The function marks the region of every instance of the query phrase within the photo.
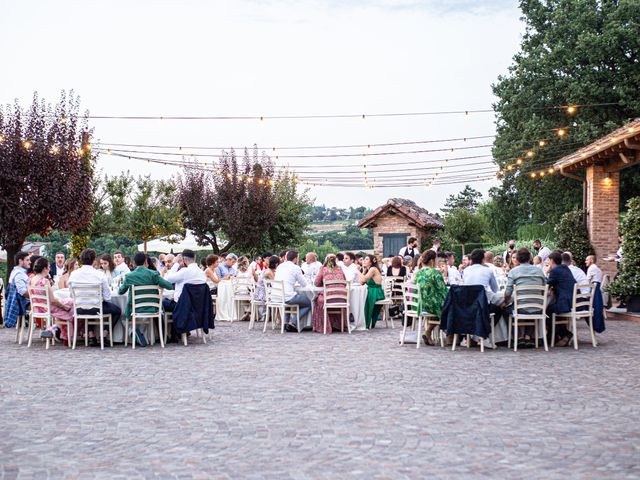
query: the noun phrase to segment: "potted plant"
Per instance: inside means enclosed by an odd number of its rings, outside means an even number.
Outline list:
[[[619,274],[609,287],[608,291],[611,295],[627,299],[627,312],[640,312],[640,197],[634,197],[627,202],[628,212],[621,224],[621,233],[623,236],[622,257]]]

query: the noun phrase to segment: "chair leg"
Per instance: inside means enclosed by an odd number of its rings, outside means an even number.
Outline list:
[[[416,349],[419,349],[420,345],[421,336],[422,328],[422,316],[418,314],[417,321],[417,328],[416,345]]]
[[[326,335],[327,333],[327,308],[325,303],[323,311],[323,334]]]
[[[458,334],[454,334],[453,342],[452,347],[452,351],[455,351],[456,346],[458,339]]]
[[[439,337],[440,338],[441,348],[444,348],[445,346],[444,337],[445,337],[444,333],[441,329],[439,325],[435,328],[437,328]]]
[[[162,326],[162,319],[160,315],[156,318],[158,318],[158,334],[161,346],[161,348],[165,349],[165,344],[163,331]],[[153,320],[152,318],[151,323],[153,326]]]
[[[267,333],[266,332],[270,317],[271,308],[270,306],[266,306],[265,320],[263,328],[263,333]]]
[[[534,321],[534,326],[535,344],[535,348],[538,349],[539,345],[539,333],[538,322],[536,321]]]
[[[542,326],[543,344],[544,348],[547,353],[549,349],[547,338],[546,325],[546,316],[542,318]]]
[[[480,337],[480,347],[481,353],[484,353],[484,338]]]
[[[408,318],[406,312],[404,313],[403,328],[403,329],[400,342],[401,346],[403,346],[405,341],[406,329],[407,331]]]
[[[390,309],[389,305],[385,305],[385,314],[390,320],[391,324],[391,328],[394,329],[394,321],[392,316],[390,316]]]
[[[100,331],[99,330],[100,342],[101,350],[104,350],[104,334],[103,336],[104,330],[104,319],[102,316],[99,321],[99,325]]]
[[[593,347],[597,347],[597,342],[593,326],[593,316],[592,314],[589,318],[589,327],[592,340],[592,343]]]
[[[519,335],[518,318],[519,317],[515,316],[514,319],[513,344],[514,342],[514,352],[517,352],[518,338]]]
[[[492,322],[491,327],[491,338],[492,348],[495,349],[497,348],[495,340],[495,324],[496,323]]]
[[[555,339],[556,321],[556,317],[555,312],[553,315],[552,313],[551,338],[551,347],[554,347],[555,343]]]
[[[127,347],[128,343],[128,338],[129,324],[129,320],[127,317],[125,320],[125,327],[124,342],[124,346]]]
[[[31,315],[29,322],[28,338],[28,342],[27,347],[31,347],[32,341],[33,332],[35,327],[35,319]]]
[[[280,310],[281,320],[281,334],[285,333],[284,332],[285,314],[285,308],[283,307],[282,306]]]
[[[188,334],[184,333],[182,334],[182,338],[184,346],[187,346],[187,335]]]
[[[205,344],[207,343],[206,336],[204,333],[205,332],[201,329],[197,329],[201,332],[202,336],[204,345]]]
[[[136,319],[134,314],[132,317],[132,330],[131,337],[132,345],[132,349],[135,349],[136,343]]]
[[[471,339],[469,334],[466,335],[467,346],[468,350],[470,347],[470,343]]]
[[[353,333],[352,332],[351,326],[349,321],[350,317],[350,309],[351,308],[347,307],[346,312],[346,317],[345,322],[347,326],[348,335],[349,334]]]
[[[577,323],[576,316],[572,316],[573,339],[573,341],[575,350],[578,350],[578,340],[577,327]]]
[[[84,335],[85,343],[85,347],[88,347],[88,329],[89,319],[85,319],[85,330]]]
[[[16,343],[20,344],[22,343],[21,339],[22,323],[22,316],[19,315],[17,318],[16,329]]]

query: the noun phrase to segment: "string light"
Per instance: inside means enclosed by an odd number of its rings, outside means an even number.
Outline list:
[[[29,150],[31,146],[32,145],[30,141],[25,141],[24,140],[23,145],[26,150]]]
[[[570,116],[571,115],[575,114],[577,110],[575,106],[570,106],[567,108],[567,112]]]
[[[516,162],[518,165],[522,165],[523,161],[523,159],[522,158],[518,158]]]
[[[561,128],[557,130],[557,135],[560,137],[562,137],[566,135],[566,130],[562,128]]]
[[[549,174],[553,174],[555,170],[554,169],[552,166],[551,168],[549,168],[548,172]]]
[[[4,138],[1,134],[0,136],[0,143],[3,143],[4,139]]]
[[[534,152],[530,150],[528,150],[526,155],[528,156],[526,157],[532,157],[534,156]]]
[[[51,153],[53,154],[57,154],[59,151],[59,147],[57,146],[53,146],[51,149]]]
[[[544,140],[540,140],[542,141],[539,141],[539,145],[540,147],[544,147],[546,143]]]

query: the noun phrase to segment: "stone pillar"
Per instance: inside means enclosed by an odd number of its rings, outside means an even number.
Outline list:
[[[620,172],[604,173],[602,165],[592,165],[586,169],[587,193],[587,203],[586,207],[588,214],[588,229],[591,241],[595,249],[599,265],[603,272],[610,275],[612,280],[617,270],[616,262],[605,262],[603,259],[614,255],[618,248],[619,204]]]

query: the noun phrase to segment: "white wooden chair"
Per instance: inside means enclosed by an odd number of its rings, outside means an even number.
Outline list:
[[[248,277],[240,277],[242,278],[233,277],[232,282],[233,296],[234,312],[237,317],[237,320],[241,320],[242,316],[242,306],[246,304],[251,305],[251,301],[253,297],[254,287],[253,279]]]
[[[574,288],[571,312],[558,314],[554,313],[551,320],[552,327],[551,336],[551,346],[553,347],[555,343],[555,329],[557,324],[565,324],[569,327],[573,334],[573,339],[574,349],[578,350],[577,325],[577,319],[588,319],[588,323],[590,331],[593,347],[597,347],[597,342],[593,326],[593,300],[596,287],[592,284],[575,284]]]
[[[31,346],[36,323],[36,319],[41,319],[43,327],[42,330],[46,330],[53,323],[51,312],[51,300],[49,296],[49,290],[47,287],[33,286],[28,286],[27,288],[32,304],[31,310],[29,315],[28,338],[27,348]],[[48,349],[50,345],[50,339],[46,338],[46,349]],[[44,311],[40,312],[35,312],[36,308]]]
[[[344,324],[347,324],[348,333],[351,334],[351,329],[349,321],[350,307],[350,291],[351,283],[344,280],[324,280],[324,303],[323,332],[326,336],[327,331],[328,311],[339,311],[341,316],[341,331],[344,332]]]
[[[408,319],[412,318],[412,331],[417,327],[420,316],[419,305],[420,307],[420,288],[418,285],[404,284],[404,292],[403,299],[404,307],[403,328],[401,336],[400,344],[404,345],[408,323]],[[420,332],[418,329],[417,333],[418,335],[416,340],[417,344],[416,348],[419,348],[420,340]]]
[[[439,339],[441,347],[445,347],[444,340],[444,334],[440,328],[440,321],[437,316],[434,315],[427,312],[422,312],[418,319],[418,324],[417,329],[419,336],[422,329],[422,321],[424,320],[425,330],[429,325],[433,325],[435,327],[432,331],[433,338]],[[418,338],[418,346],[420,342],[420,338]],[[419,348],[419,346],[416,347]]]
[[[110,344],[113,348],[112,314],[103,314],[103,310],[102,305],[103,301],[101,285],[73,285],[70,288],[74,306],[74,315],[75,319],[72,345],[72,349],[75,349],[77,338],[77,326],[80,320],[84,320],[85,324],[85,346],[88,346],[88,327],[91,325],[100,327],[99,334],[101,349],[104,349],[104,339],[103,335],[105,318],[107,320]],[[93,314],[83,313],[79,313],[79,309],[85,310],[96,309],[97,313]]]
[[[393,319],[390,315],[390,308],[394,302],[392,298],[392,292],[394,283],[392,277],[388,277],[383,279],[382,287],[385,296],[385,300],[379,300],[374,304],[382,306],[381,313],[382,318],[385,322],[385,325],[388,329],[390,320],[391,324],[392,330],[394,327]]]
[[[496,349],[497,347],[495,343],[495,327],[494,323],[495,319],[495,314],[490,312],[490,324],[491,330],[490,334],[492,342],[492,348]],[[458,340],[458,334],[454,334],[452,346],[452,351],[456,351],[455,350]],[[470,349],[471,343],[471,335],[466,333],[466,347]],[[484,339],[481,339],[479,343],[481,352],[484,352]]]
[[[20,346],[23,342],[24,336],[24,329],[29,328],[27,324],[28,320],[29,312],[27,312],[23,315],[18,315],[16,324],[15,329],[16,327],[16,341]]]
[[[539,323],[542,323],[542,333],[544,348],[546,352],[548,349],[546,330],[546,316],[545,311],[547,303],[548,291],[548,285],[516,285],[514,288],[514,306],[513,311],[508,320],[508,348],[511,348],[512,334],[512,327],[514,331],[514,352],[517,352],[518,344],[518,331],[519,327],[534,326],[535,346],[538,349],[539,339]],[[533,313],[524,313],[527,311],[537,310]]]
[[[164,311],[162,315],[163,316],[164,332],[164,343],[166,344],[168,340],[169,330],[169,324],[173,323],[173,319],[172,312]]]
[[[157,319],[158,323],[159,339],[163,349],[165,345],[163,330],[162,305],[162,296],[160,287],[147,285],[131,286],[132,303],[131,306],[131,337],[132,349],[136,348],[136,328],[145,324],[149,324],[149,330],[150,342],[153,346],[155,342],[154,325],[153,321]],[[129,326],[129,318],[127,318],[125,324],[125,348],[127,345]],[[141,312],[142,308],[154,308],[157,312]]]
[[[258,321],[260,307],[266,307],[266,301],[262,301],[255,298],[256,285],[254,284],[252,288],[252,291],[250,305],[250,317],[249,330],[253,329],[256,321]]]
[[[296,315],[298,319],[298,332],[300,332],[302,320],[299,315],[299,305],[287,305],[284,300],[284,281],[265,280],[266,298],[267,296],[266,307],[266,314],[263,332],[264,334],[271,319],[272,329],[275,329],[276,320],[279,316],[281,324],[281,333],[284,333],[285,315],[290,314]]]

